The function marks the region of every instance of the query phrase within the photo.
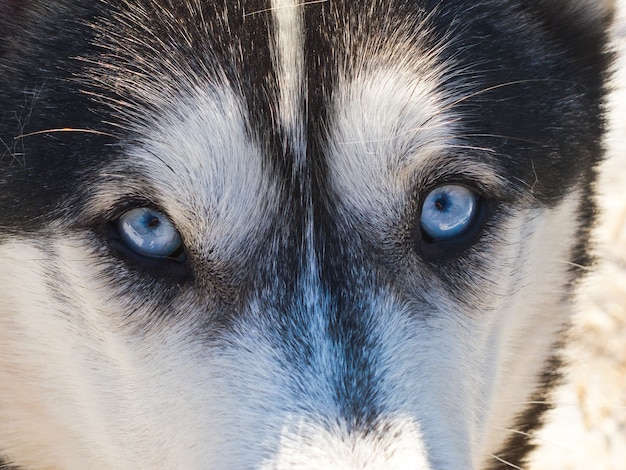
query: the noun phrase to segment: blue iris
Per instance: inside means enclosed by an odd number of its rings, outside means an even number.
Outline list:
[[[434,241],[455,239],[463,235],[473,226],[478,210],[478,198],[476,194],[464,186],[456,185],[443,185],[432,190],[427,196],[423,202],[420,219],[421,228],[426,235]]]
[[[129,211],[123,214],[118,221],[118,230],[122,239],[128,247],[137,253],[145,256],[157,258],[163,258],[170,257],[181,248],[182,242],[181,237],[168,218],[160,212],[149,208],[137,208]]]

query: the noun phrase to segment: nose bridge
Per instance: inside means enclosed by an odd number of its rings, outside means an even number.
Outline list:
[[[268,150],[268,160],[272,162],[271,174],[278,175],[284,213],[274,230],[276,252],[269,268],[264,299],[273,315],[271,321],[278,335],[286,365],[293,372],[292,385],[304,399],[302,403],[312,400],[310,390],[314,385],[320,393],[319,399],[331,404],[333,417],[353,426],[362,426],[376,416],[376,353],[377,345],[372,326],[371,287],[375,282],[362,267],[365,257],[353,243],[353,235],[342,229],[338,223],[333,177],[328,173],[329,147],[326,129],[331,118],[333,78],[322,65],[328,60],[317,52],[328,40],[316,33],[322,28],[303,28],[301,22],[315,25],[324,6],[320,4],[318,9],[290,8],[275,9],[272,14],[276,36],[274,64],[276,83],[280,92],[272,95],[277,113],[269,113],[267,118],[278,131],[272,137]],[[304,49],[312,51],[310,56],[302,54]]]
[[[284,245],[281,263],[276,264],[275,280],[284,288],[281,294],[268,289],[269,297],[264,300],[271,304],[274,317],[272,321],[282,350],[281,355],[289,372],[291,385],[303,410],[320,416],[320,409],[327,423],[340,423],[350,432],[361,432],[373,426],[379,413],[380,358],[377,352],[380,346],[375,336],[373,280],[366,275],[367,270],[362,267],[363,259],[345,245],[350,241],[338,235],[327,208],[314,207],[311,197],[301,212],[306,216],[292,227],[297,236],[289,235],[290,241]]]

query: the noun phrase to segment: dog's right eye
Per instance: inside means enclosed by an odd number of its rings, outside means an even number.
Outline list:
[[[167,216],[156,210],[144,207],[130,210],[124,213],[118,220],[117,229],[123,243],[130,249],[140,255],[152,258],[163,258],[176,259],[180,257],[183,251],[182,238]]]

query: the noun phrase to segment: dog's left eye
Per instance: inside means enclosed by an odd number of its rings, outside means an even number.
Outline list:
[[[464,186],[451,184],[438,187],[431,191],[423,201],[420,218],[420,225],[423,233],[429,241],[447,241],[456,239],[466,234],[475,223],[478,211],[478,196],[473,192]]]
[[[182,250],[182,240],[178,232],[167,217],[161,212],[148,208],[137,208],[128,211],[119,218],[117,223],[118,231],[124,244],[133,251],[141,255],[154,258],[176,258]]]

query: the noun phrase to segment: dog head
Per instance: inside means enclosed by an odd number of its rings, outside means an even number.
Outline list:
[[[394,468],[445,469],[519,465],[530,446],[553,376],[556,346],[568,315],[570,291],[582,266],[588,265],[587,233],[592,220],[594,167],[601,155],[608,5],[591,1],[309,1],[104,0],[96,2],[1,1],[0,128],[3,147],[0,176],[0,447],[8,461],[25,468],[222,468]]]

